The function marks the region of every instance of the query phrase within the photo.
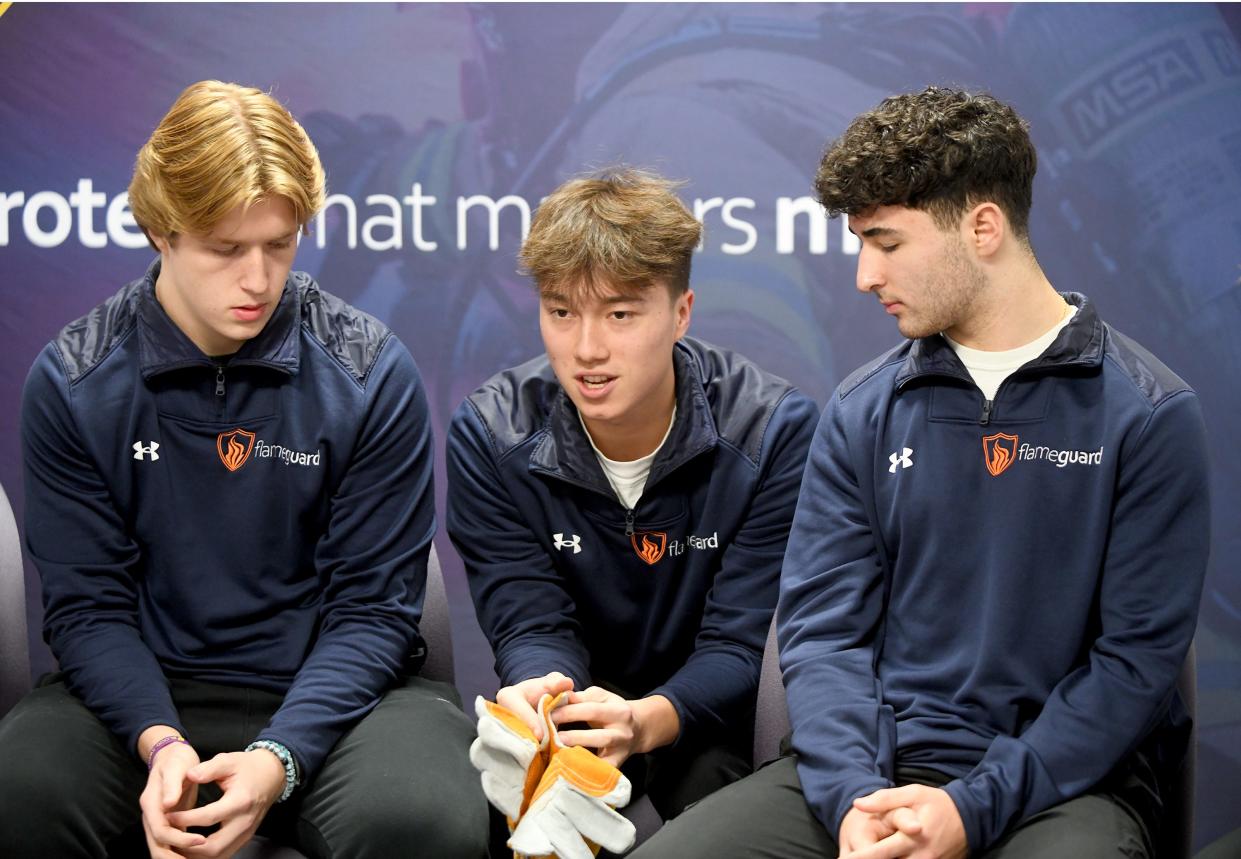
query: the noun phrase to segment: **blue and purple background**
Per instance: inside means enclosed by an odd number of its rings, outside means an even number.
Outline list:
[[[1041,160],[1031,227],[1034,248],[1054,284],[1091,295],[1106,319],[1150,348],[1197,389],[1204,404],[1213,454],[1213,549],[1197,642],[1200,662],[1198,844],[1241,824],[1241,459],[1235,452],[1241,429],[1241,12],[1225,4],[909,5],[29,5],[18,2],[0,16],[0,440],[0,481],[22,514],[18,418],[21,386],[37,351],[62,327],[142,272],[151,257],[122,209],[135,153],[179,92],[192,81],[214,77],[270,89],[299,117],[321,150],[335,202],[299,251],[298,263],[328,289],[392,325],[417,358],[430,395],[441,463],[445,423],[455,405],[483,379],[540,351],[533,295],[514,269],[524,212],[569,175],[623,162],[687,180],[682,196],[702,213],[707,236],[695,262],[695,335],[732,346],[793,381],[821,403],[848,371],[897,341],[899,334],[873,301],[853,290],[854,255],[838,221],[822,225],[806,198],[821,149],[856,115],[889,94],[940,82],[987,89],[1015,105],[1030,122]],[[479,631],[454,551],[441,535],[455,630],[459,684],[466,695],[494,690],[490,653]],[[53,665],[41,640],[38,578],[28,569],[29,615],[36,672]],[[492,228],[485,203],[481,196],[499,205]]]

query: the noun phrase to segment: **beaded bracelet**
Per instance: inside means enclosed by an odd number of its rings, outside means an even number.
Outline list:
[[[179,734],[173,734],[164,737],[157,741],[152,747],[148,755],[147,763],[148,771],[152,770],[155,757],[158,752],[171,744],[178,743],[189,745],[189,741]]]
[[[297,763],[290,751],[283,744],[269,740],[257,740],[246,747],[244,751],[248,752],[257,749],[263,749],[270,752],[276,756],[285,768],[285,787],[277,802],[282,802],[288,799],[300,782]]]

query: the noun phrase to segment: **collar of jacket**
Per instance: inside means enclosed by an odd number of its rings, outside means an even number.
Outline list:
[[[161,262],[158,257],[149,267],[140,286],[140,296],[138,304],[138,329],[141,371],[145,380],[162,373],[191,366],[215,367],[219,362],[204,354],[169,317],[155,296],[155,283],[160,271]],[[290,276],[286,281],[280,300],[271,318],[260,333],[246,342],[226,363],[230,367],[249,365],[266,367],[292,375],[298,370],[300,339],[297,335],[299,327],[298,289]]]
[[[675,422],[653,462],[646,486],[651,487],[665,476],[706,451],[715,448],[719,437],[707,398],[700,366],[687,346],[678,341],[673,352],[677,410]],[[615,498],[615,494],[605,475],[579,419],[576,407],[561,387],[551,402],[546,431],[531,457],[530,470],[595,489]]]
[[[1025,373],[1040,370],[1047,371],[1071,367],[1094,367],[1102,364],[1104,328],[1092,303],[1082,293],[1061,293],[1067,302],[1078,308],[1077,313],[1051,344],[1038,358],[1022,367],[1016,372]],[[972,378],[953,349],[939,333],[912,341],[903,366],[894,379],[895,386],[899,389],[912,379],[925,376],[945,376],[962,379],[972,383]]]

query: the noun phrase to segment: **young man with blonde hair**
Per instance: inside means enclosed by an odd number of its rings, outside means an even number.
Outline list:
[[[543,736],[535,708],[543,694],[570,693],[555,714],[560,743],[589,748],[623,770],[665,818],[748,771],[753,708],[762,649],[774,605],[777,577],[817,409],[802,393],[736,354],[687,337],[694,300],[688,281],[701,227],[675,195],[673,184],[642,172],[622,171],[565,183],[542,202],[520,256],[539,293],[539,324],[547,354],[495,376],[467,399],[454,416],[448,437],[448,530],[464,561],[480,622],[493,647],[502,687],[495,699]]]
[[[425,399],[414,360],[386,327],[324,291],[307,274],[291,271],[299,234],[324,202],[324,175],[315,147],[285,108],[261,91],[207,80],[185,90],[139,153],[130,192],[132,212],[160,256],[142,277],[66,328],[40,353],[27,381],[22,413],[28,547],[44,583],[44,632],[60,667],[0,722],[0,853],[7,857],[231,856],[259,830],[316,857],[484,856],[487,808],[465,756],[472,731],[449,686],[415,676],[424,647],[417,632],[434,523],[431,436]]]
[[[847,213],[860,243],[856,287],[878,300],[908,340],[852,374],[830,399],[814,440],[782,574],[778,629],[794,752],[698,806],[649,843],[640,856],[913,859],[1160,856],[1170,779],[1184,752],[1186,712],[1175,685],[1194,632],[1209,543],[1205,438],[1199,404],[1192,389],[1143,348],[1104,323],[1085,295],[1055,291],[1033,253],[1027,229],[1037,157],[1025,123],[1012,108],[987,95],[934,87],[890,98],[856,119],[823,157],[815,185],[829,213]]]

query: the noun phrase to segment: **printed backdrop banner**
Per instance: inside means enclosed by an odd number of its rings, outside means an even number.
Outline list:
[[[1241,13],[1225,4],[1175,5],[349,5],[17,5],[0,18],[0,480],[22,513],[18,418],[21,386],[34,356],[59,328],[141,274],[152,256],[128,211],[125,193],[136,151],[180,91],[192,81],[214,77],[270,89],[299,117],[319,147],[329,177],[329,205],[302,243],[297,263],[333,292],[390,324],[415,354],[431,399],[441,477],[445,423],[452,410],[483,378],[540,352],[533,291],[516,272],[515,254],[538,200],[570,175],[615,164],[645,166],[686,182],[681,193],[707,227],[694,267],[695,335],[738,349],[823,402],[843,376],[900,337],[874,300],[853,290],[857,246],[839,220],[827,221],[812,200],[811,179],[822,149],[857,114],[892,93],[944,82],[992,91],[1029,119],[1040,159],[1031,229],[1034,246],[1053,284],[1089,294],[1107,320],[1151,349],[1197,389],[1204,404],[1213,456],[1213,553],[1197,642],[1200,661],[1199,843],[1239,824],[1235,798],[1241,791],[1241,510],[1241,459],[1230,454],[1241,435],[1241,268]],[[490,655],[473,616],[459,562],[441,534],[455,625],[460,685],[467,694],[494,689]],[[39,637],[39,588],[27,570],[35,669],[53,665]]]

